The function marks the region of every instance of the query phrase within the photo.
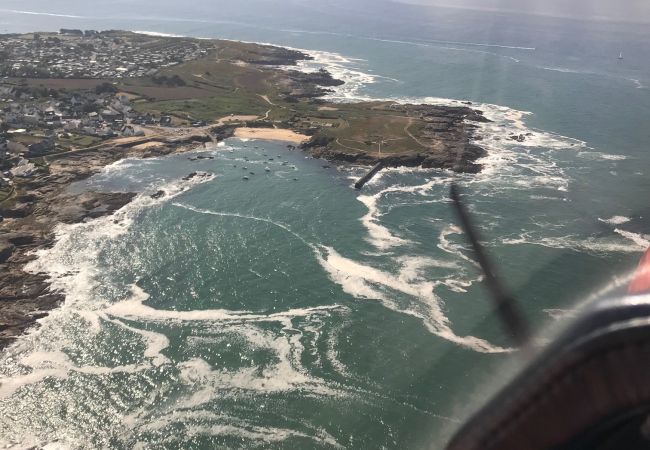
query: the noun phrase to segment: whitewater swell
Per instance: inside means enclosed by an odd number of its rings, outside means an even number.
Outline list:
[[[309,373],[302,363],[306,345],[313,347],[319,328],[327,322],[323,319],[346,308],[336,305],[290,309],[282,312],[256,313],[248,311],[214,310],[177,311],[156,309],[145,304],[149,295],[135,284],[127,285],[123,291],[108,296],[101,293],[107,288],[98,282],[100,260],[108,248],[127,233],[142,213],[164,205],[194,185],[212,180],[213,176],[195,180],[174,182],[159,187],[168,193],[163,199],[155,199],[143,194],[113,215],[81,224],[59,226],[54,248],[38,252],[39,256],[28,269],[49,274],[53,287],[66,294],[65,304],[40,321],[40,326],[19,340],[3,355],[0,376],[0,443],[41,446],[55,441],[71,447],[104,446],[109,438],[126,425],[129,432],[120,438],[126,445],[142,445],[133,437],[159,433],[181,422],[194,427],[178,439],[187,440],[196,434],[232,437],[245,440],[273,442],[300,438],[335,447],[341,447],[332,436],[323,430],[302,426],[291,429],[270,428],[246,417],[209,417],[206,408],[211,402],[249,393],[272,395],[288,392],[308,392],[319,397],[355,395]],[[273,356],[268,362],[235,370],[214,368],[203,356],[175,362],[164,354],[173,343],[162,329],[151,330],[151,323],[170,331],[191,323],[197,338],[217,340],[230,347],[227,336],[240,336],[236,343],[243,355],[263,352]],[[155,397],[165,395],[165,388],[152,381],[162,376],[176,378],[183,393],[172,410],[154,411],[144,404],[140,411],[126,413],[131,401],[118,399],[121,388],[117,380],[127,380],[145,394]],[[64,426],[57,424],[59,407],[66,407],[71,414],[78,411],[88,417],[107,417],[111,423],[98,430],[86,419]],[[98,383],[105,383],[112,396],[107,401],[93,396],[85,400],[74,395]],[[26,416],[38,416],[40,433],[35,433],[29,420],[21,420]],[[70,392],[61,398],[59,390],[48,388],[53,382]],[[107,340],[111,341],[108,352],[101,351]],[[191,419],[205,413],[204,420],[197,422]],[[23,401],[38,395],[38,402]],[[309,332],[302,329],[302,324],[309,324]],[[169,442],[176,440],[170,431]],[[178,417],[169,421],[169,413]]]
[[[442,300],[434,294],[435,287],[444,283],[443,281],[435,282],[423,280],[413,268],[413,263],[422,263],[417,257],[407,259],[402,266],[400,273],[396,275],[342,256],[334,248],[311,243],[290,229],[287,225],[265,218],[202,209],[175,202],[174,205],[197,213],[257,221],[271,224],[291,234],[311,249],[320,265],[329,275],[331,280],[340,285],[345,292],[356,298],[362,298],[380,301],[388,309],[420,319],[431,333],[462,346],[480,352],[503,352],[507,349],[492,345],[484,340],[469,336],[457,336],[452,330],[450,324],[441,307]],[[379,240],[383,243],[387,240],[393,244],[398,245],[404,241],[393,236],[386,237],[387,230],[380,225],[370,225],[370,229],[380,236]],[[390,294],[391,291],[407,295],[411,300],[406,304],[395,301]]]
[[[265,224],[280,229],[308,247],[329,278],[356,299],[376,301],[397,313],[413,317],[434,335],[476,352],[501,352],[506,350],[473,336],[457,336],[443,311],[441,299],[433,292],[439,286],[452,286],[451,280],[428,281],[422,271],[441,262],[419,258],[401,258],[398,274],[343,257],[335,249],[308,241],[282,222],[258,216],[202,209],[181,202],[178,197],[196,186],[215,180],[214,175],[154,186],[112,216],[57,228],[55,247],[41,251],[27,269],[48,274],[53,288],[66,294],[65,304],[40,321],[40,327],[17,341],[3,357],[0,372],[0,415],[8,419],[0,420],[0,443],[41,446],[55,441],[75,448],[90,445],[107,445],[118,430],[126,430],[116,438],[126,445],[145,445],[146,439],[164,436],[163,442],[182,442],[195,436],[215,436],[267,443],[301,439],[332,447],[343,446],[328,431],[295,421],[290,412],[282,418],[290,425],[269,427],[267,420],[252,411],[260,396],[275,398],[296,395],[325,399],[353,398],[370,406],[393,402],[443,420],[453,420],[383,394],[381,388],[347,370],[344,363],[337,358],[336,339],[325,338],[324,328],[343,316],[351,320],[351,305],[333,304],[265,312],[246,310],[215,309],[185,310],[159,309],[148,304],[149,294],[135,282],[107,284],[100,267],[109,262],[113,245],[124,240],[144,214],[170,205],[190,212]],[[62,427],[60,423],[60,406],[86,417],[111,417],[100,432],[86,419]],[[240,355],[239,367],[220,367],[212,362],[206,348],[232,349]],[[238,413],[214,414],[214,404],[244,398],[251,402]],[[192,333],[181,341],[191,356],[177,358],[178,331],[191,328]],[[133,161],[115,163],[104,170],[108,173],[128,172],[135,168]],[[98,389],[116,392],[108,399],[76,395]],[[33,424],[24,417],[38,417],[39,432],[27,439]],[[131,394],[151,398],[133,410]],[[174,385],[176,401],[168,405],[155,399],[165,398]],[[324,376],[332,367],[341,379],[338,383]],[[168,194],[155,200],[148,193],[161,189]],[[308,366],[304,358],[318,353],[318,359]],[[179,424],[187,428],[183,435],[172,432]],[[123,383],[134,387],[135,391],[123,390]],[[315,350],[324,344],[327,350],[321,354]],[[140,263],[136,257],[131,263],[136,268]]]

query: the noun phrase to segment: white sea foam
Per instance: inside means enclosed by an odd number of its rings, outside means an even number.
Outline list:
[[[12,13],[16,14],[31,15],[47,16],[52,17],[70,18],[81,19],[88,18],[90,17],[76,15],[64,14],[41,12],[21,10],[1,9],[0,11]]]
[[[628,159],[628,157],[624,155],[613,154],[609,154],[601,152],[593,151],[581,151],[577,153],[577,156],[587,159],[594,160],[619,161]]]
[[[148,299],[148,294],[136,285],[132,286],[133,295],[129,298],[120,302],[108,306],[102,311],[107,315],[124,319],[172,322],[202,321],[237,322],[275,322],[288,323],[292,318],[305,317],[343,308],[339,305],[327,305],[309,308],[298,308],[270,314],[258,314],[247,311],[233,311],[224,309],[212,310],[195,310],[185,311],[156,309],[143,303]]]
[[[190,438],[203,435],[216,436],[231,436],[244,440],[249,440],[257,442],[274,443],[281,442],[293,437],[298,437],[310,440],[336,448],[342,448],[335,438],[324,430],[317,428],[306,426],[310,434],[291,429],[255,425],[251,420],[244,420],[232,415],[203,410],[197,410],[177,409],[138,427],[139,432],[155,432],[159,433],[172,426],[182,424],[184,428],[182,434],[172,433],[165,441],[166,443],[179,442],[186,442]],[[147,446],[143,443],[143,449]]]
[[[621,216],[616,215],[618,216],[613,216],[607,219],[603,219],[599,218],[598,220],[604,223],[610,224],[613,225],[620,225],[628,222],[631,220],[629,217]]]
[[[201,436],[205,435],[210,436],[233,436],[245,440],[253,441],[257,444],[264,442],[268,444],[282,442],[292,438],[299,438],[313,441],[321,445],[325,445],[335,448],[345,448],[335,440],[336,439],[326,432],[322,430],[311,430],[310,434],[290,429],[265,426],[256,426],[244,421],[239,421],[239,423],[226,423],[206,425],[187,424],[185,428],[185,436],[190,437]]]
[[[462,234],[462,230],[456,225],[449,225],[440,232],[438,243],[438,248],[467,262],[476,267],[479,267],[479,264],[465,254],[464,249],[461,245],[453,243],[449,238],[450,236]]]
[[[540,69],[550,71],[558,72],[562,73],[581,74],[591,75],[595,73],[594,72],[575,69],[566,68],[562,67],[553,67],[541,66]]]
[[[509,49],[531,51],[537,50],[533,47],[529,47],[488,43],[483,43],[459,41],[436,40],[432,39],[416,39],[412,41],[401,40],[383,39],[364,36],[358,36],[348,33],[339,33],[326,31],[294,29],[283,29],[282,31],[299,34],[329,35],[349,38],[353,38],[371,40],[383,42],[389,42],[404,43],[416,45],[420,43],[428,43],[445,44],[469,46],[487,47]]]
[[[578,310],[572,309],[548,308],[543,310],[543,312],[549,315],[550,318],[554,320],[559,320],[567,318],[573,318],[577,316]]]
[[[368,232],[367,240],[379,250],[383,251],[388,250],[393,247],[409,244],[409,241],[393,234],[388,228],[381,224],[381,218],[382,214],[378,206],[379,201],[384,197],[390,194],[399,193],[407,193],[421,195],[426,195],[433,186],[446,184],[450,182],[451,178],[444,176],[431,176],[429,180],[422,184],[410,186],[394,185],[386,188],[372,195],[359,195],[356,199],[365,205],[368,211],[360,220]],[[432,170],[428,169],[408,168],[388,168],[379,173],[384,176],[393,173],[409,173],[418,172],[432,174]]]
[[[141,337],[145,345],[143,357],[150,361],[142,365],[103,367],[79,366],[71,363],[61,352],[61,347],[74,338],[75,331],[67,328],[69,324],[76,324],[80,318],[86,319],[86,332],[98,333],[104,319],[102,311],[106,304],[96,299],[94,292],[97,287],[96,274],[97,260],[104,244],[120,237],[128,231],[137,216],[144,210],[163,203],[175,197],[191,186],[211,180],[213,175],[169,183],[162,187],[169,195],[159,199],[154,199],[147,195],[139,195],[130,203],[112,215],[83,223],[58,226],[55,231],[56,239],[53,248],[36,251],[37,258],[26,266],[27,271],[47,274],[54,290],[65,293],[66,299],[64,304],[39,321],[41,326],[31,329],[29,333],[14,343],[5,353],[3,360],[6,364],[1,381],[3,385],[0,397],[5,397],[23,386],[36,383],[48,377],[66,378],[70,372],[91,373],[132,372],[164,363],[166,359],[159,353],[167,346],[167,338],[157,333],[136,329],[121,322],[115,324]],[[39,355],[37,359],[42,360],[44,364],[35,364],[34,355]]]
[[[484,340],[470,336],[458,336],[452,331],[450,324],[441,307],[441,301],[434,293],[434,287],[440,283],[422,280],[414,281],[412,269],[396,275],[389,273],[344,257],[330,247],[322,247],[325,253],[321,258],[321,263],[332,279],[339,283],[346,292],[357,297],[362,297],[381,301],[384,306],[397,312],[409,315],[420,319],[428,330],[434,334],[457,344],[479,352],[502,352],[507,350],[490,344]],[[392,290],[410,296],[412,300],[406,307],[398,304],[388,295]]]
[[[644,251],[650,248],[650,236],[640,234],[616,228],[614,231],[618,234],[629,240],[634,243],[637,247],[637,251]]]
[[[368,231],[369,234],[368,241],[381,250],[386,250],[392,247],[406,244],[408,241],[392,234],[387,227],[380,224],[377,206],[378,194],[372,196],[366,195],[362,195],[358,196],[358,200],[364,204],[368,209],[367,214],[362,217],[361,221]]]
[[[331,247],[320,246],[310,243],[294,232],[286,225],[269,219],[232,213],[205,210],[182,204],[175,203],[175,205],[198,213],[265,222],[278,227],[293,235],[313,250],[318,261],[332,280],[341,286],[345,292],[357,298],[376,299],[389,309],[419,318],[430,332],[457,344],[482,352],[497,352],[506,350],[492,345],[481,339],[470,336],[461,337],[454,334],[441,308],[441,301],[433,292],[434,287],[445,284],[446,280],[435,282],[416,280],[414,269],[433,264],[432,260],[424,260],[417,258],[412,261],[402,259],[402,269],[397,276],[343,257]],[[111,307],[110,311],[120,316],[134,314],[134,318],[161,319],[200,320],[204,319],[225,321],[246,319],[252,321],[276,320],[286,315],[313,314],[313,309],[291,311],[267,316],[243,312],[231,312],[220,310],[196,311],[162,311],[143,305],[141,299],[137,298]],[[406,308],[399,306],[391,297],[389,290],[400,292],[413,298],[411,305]],[[379,248],[385,248],[387,242],[395,243],[395,237],[385,235],[383,230],[376,230],[370,227],[377,235]],[[427,188],[423,186],[414,187],[395,187],[391,189],[398,190],[403,189],[415,191]],[[331,309],[339,306],[321,306],[317,309]],[[461,284],[451,282],[448,286],[458,288]],[[432,185],[440,181],[435,179],[426,184]]]
[[[143,31],[139,30],[137,31],[133,31],[134,33],[155,37],[174,37],[178,38],[185,37],[187,36],[182,35],[167,33],[158,32],[152,31]]]
[[[602,238],[592,237],[582,237],[574,235],[561,236],[557,237],[545,236],[541,236],[531,232],[522,233],[519,236],[502,238],[500,242],[506,245],[533,245],[551,248],[572,250],[578,252],[585,252],[598,255],[615,252],[626,253],[633,253],[644,251],[650,246],[650,242],[643,236],[617,229],[613,230],[625,239],[613,237]]]
[[[500,44],[490,43],[480,43],[474,42],[456,41],[434,40],[429,39],[425,40],[417,39],[422,42],[439,43],[457,45],[459,45],[485,47],[520,50],[529,51],[534,51],[537,49],[534,47],[520,46]]]
[[[647,86],[643,84],[644,83],[637,79],[630,78],[629,81],[631,81],[637,89],[646,89],[647,87]]]
[[[313,245],[309,243],[301,236],[293,231],[286,225],[270,219],[236,213],[224,212],[208,210],[194,207],[193,206],[180,203],[173,203],[173,205],[182,208],[198,213],[224,217],[230,217],[250,220],[258,222],[264,222],[282,229],[291,234],[308,246],[313,248]]]
[[[416,41],[418,42],[404,40],[386,39],[365,37],[361,39],[364,39],[381,42],[400,44],[419,47],[434,48],[456,51],[465,52],[477,53],[489,55],[498,58],[505,58],[519,64],[520,60],[511,56],[488,51],[469,48],[455,47],[450,47],[449,45],[475,46],[484,47],[514,48],[516,47],[512,47],[484,44],[468,43],[448,41]],[[535,50],[530,47],[525,50]],[[519,47],[520,50],[525,48]]]

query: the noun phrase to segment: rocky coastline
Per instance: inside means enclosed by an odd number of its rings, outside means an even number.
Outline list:
[[[480,111],[473,109],[468,106],[451,106],[399,104],[391,104],[390,107],[410,116],[418,115],[424,119],[425,124],[419,135],[423,138],[436,143],[426,150],[421,149],[399,153],[380,154],[373,152],[357,152],[343,151],[332,148],[330,140],[320,136],[315,136],[309,141],[299,146],[302,150],[317,158],[325,159],[332,162],[349,163],[364,165],[374,165],[381,161],[384,167],[417,167],[447,169],[455,172],[478,173],[483,168],[475,161],[487,155],[486,150],[474,143],[481,139],[477,132],[479,123],[490,122]]]
[[[36,258],[35,251],[49,248],[54,244],[56,226],[62,223],[69,224],[82,222],[111,214],[131,201],[136,194],[131,193],[69,192],[70,183],[86,179],[107,165],[129,156],[144,158],[191,150],[208,142],[216,142],[233,136],[242,124],[222,120],[217,123],[177,135],[120,139],[100,145],[46,156],[36,172],[30,177],[17,180],[12,196],[0,204],[0,351],[8,346],[20,335],[64,301],[64,295],[51,289],[46,275],[26,272],[25,266]],[[313,122],[305,127],[303,118],[277,120],[272,122],[267,115],[243,126],[248,126],[291,129],[297,133],[308,133],[311,139],[298,147],[311,156],[334,162],[373,165],[381,161],[385,167],[403,166],[447,169],[459,172],[477,173],[482,169],[476,161],[487,153],[474,143],[481,138],[476,135],[479,123],[488,121],[481,113],[469,106],[402,105],[388,102],[380,106],[367,105],[365,111],[381,111],[381,117],[396,118],[398,130],[409,135],[400,139],[412,138],[416,149],[397,152],[344,151],[332,145],[333,139],[322,133],[327,128],[313,129]],[[327,70],[305,73],[288,68],[284,76],[285,93],[278,96],[289,105],[305,101],[324,116],[330,113],[331,119],[345,122],[347,118],[337,117],[337,106],[323,100],[322,96],[344,82],[334,78]],[[280,47],[259,46],[263,50],[244,63],[260,66],[291,66],[301,59],[311,59],[309,55]],[[412,121],[418,121],[417,137],[411,134],[409,128]],[[259,94],[272,107],[276,105],[269,98]]]
[[[65,300],[64,295],[51,289],[47,277],[43,274],[34,274],[25,270],[26,265],[36,258],[35,251],[50,248],[54,243],[56,225],[79,223],[111,214],[130,202],[137,194],[125,192],[110,193],[89,191],[80,194],[68,191],[70,184],[87,178],[100,171],[103,167],[126,157],[140,157],[144,158],[188,151],[196,148],[199,143],[191,144],[184,142],[162,144],[143,151],[118,146],[65,155],[50,162],[47,168],[43,167],[33,177],[24,180],[16,186],[16,194],[11,203],[0,208],[3,219],[0,223],[0,351],[7,346]]]

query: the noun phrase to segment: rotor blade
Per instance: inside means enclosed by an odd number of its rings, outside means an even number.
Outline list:
[[[477,230],[472,223],[469,212],[463,203],[460,196],[460,190],[456,183],[452,183],[450,194],[452,200],[462,228],[468,239],[474,252],[476,258],[485,276],[485,283],[490,293],[497,312],[506,330],[512,337],[516,345],[521,346],[525,345],[529,336],[529,331],[528,324],[519,310],[515,300],[506,290],[497,277],[494,267],[480,242],[479,236]]]

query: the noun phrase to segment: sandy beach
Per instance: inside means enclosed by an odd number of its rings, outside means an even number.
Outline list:
[[[257,139],[274,140],[290,142],[296,144],[300,144],[309,140],[308,136],[285,129],[263,128],[256,128],[240,127],[235,130],[234,137],[240,138]]]

